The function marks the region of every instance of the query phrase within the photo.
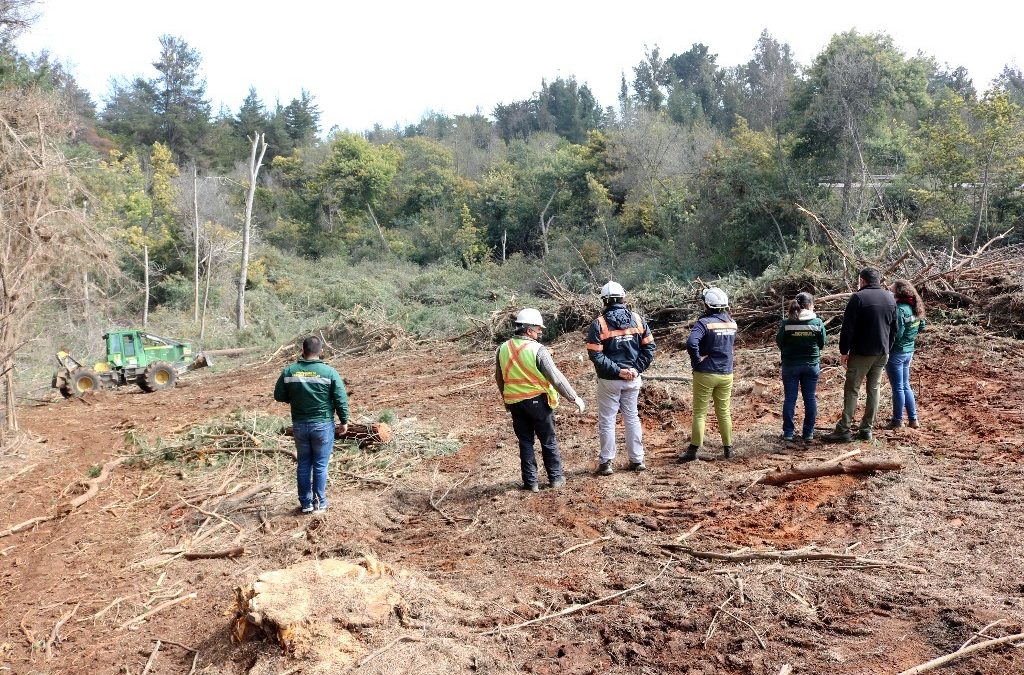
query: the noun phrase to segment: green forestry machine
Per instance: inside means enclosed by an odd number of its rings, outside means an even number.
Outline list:
[[[65,398],[77,397],[96,390],[134,384],[146,392],[152,392],[172,387],[181,373],[212,365],[207,355],[201,353],[193,357],[190,345],[185,342],[153,335],[138,330],[111,331],[103,336],[106,348],[106,361],[97,362],[90,367],[78,361],[65,351],[56,354],[59,367],[52,380],[52,387],[57,388]]]

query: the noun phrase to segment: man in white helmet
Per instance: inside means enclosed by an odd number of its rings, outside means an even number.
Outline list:
[[[630,462],[629,468],[636,471],[645,471],[643,437],[637,405],[639,393],[642,384],[641,375],[650,365],[653,360],[656,347],[651,331],[640,315],[626,308],[624,287],[614,281],[610,281],[601,288],[601,296],[604,306],[602,313],[591,324],[586,339],[588,354],[595,367],[598,378],[598,428],[600,447],[597,472],[601,475],[613,474],[612,462],[616,454],[615,424],[617,414],[621,412],[625,429],[625,443]]]
[[[525,308],[519,312],[515,320],[515,336],[501,345],[496,354],[495,380],[504,402],[512,417],[513,428],[519,443],[523,488],[535,492],[539,491],[534,441],[535,436],[540,441],[544,465],[552,488],[562,487],[565,483],[555,429],[554,410],[558,405],[559,394],[574,402],[581,413],[585,410],[585,404],[554,363],[547,349],[538,342],[545,327],[540,312],[532,308]]]

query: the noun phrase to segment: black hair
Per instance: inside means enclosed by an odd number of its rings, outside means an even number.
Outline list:
[[[518,336],[525,335],[528,330],[529,330],[530,326],[529,324],[515,324],[514,335]]]
[[[880,284],[881,278],[881,274],[878,269],[871,267],[865,267],[860,271],[859,276],[862,279],[869,285],[876,285]]]
[[[791,320],[798,320],[800,311],[804,309],[808,309],[813,306],[814,300],[814,296],[808,292],[799,292],[790,303],[788,309],[788,318]]]
[[[303,340],[302,346],[303,356],[315,356],[321,354],[322,350],[322,340],[316,336],[309,336]]]

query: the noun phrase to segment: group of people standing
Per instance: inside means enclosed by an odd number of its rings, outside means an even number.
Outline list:
[[[884,369],[892,387],[893,413],[886,428],[891,428],[919,425],[910,372],[917,335],[926,325],[922,298],[910,283],[901,279],[889,290],[882,287],[879,270],[867,267],[859,273],[859,287],[846,306],[839,342],[841,361],[846,370],[843,413],[833,432],[822,438],[830,443],[855,441],[853,422],[862,383],[867,382],[867,403],[855,437],[870,441],[879,400],[878,389]],[[515,318],[515,334],[496,351],[494,377],[518,441],[523,488],[539,491],[535,439],[540,441],[543,462],[550,487],[561,488],[566,482],[556,435],[554,413],[561,397],[573,402],[582,414],[587,406],[555,364],[550,352],[539,341],[546,326],[538,309],[525,308]],[[657,344],[644,318],[626,306],[624,288],[612,280],[601,289],[603,312],[592,321],[584,341],[597,375],[598,423],[598,475],[611,475],[616,454],[616,416],[622,415],[630,471],[647,469],[638,404],[643,374],[653,361]],[[301,512],[321,512],[327,509],[327,468],[335,437],[334,415],[338,416],[342,433],[350,418],[345,387],[337,371],[322,362],[322,341],[316,336],[304,340],[302,358],[282,371],[275,388],[274,399],[291,405],[297,454],[297,482]],[[726,459],[732,456],[731,398],[733,386],[733,359],[737,325],[728,312],[729,298],[721,288],[703,290],[703,311],[690,332],[686,345],[693,373],[693,405],[690,443],[677,460],[685,463],[696,459],[704,440],[707,412],[713,403]],[[814,312],[814,295],[802,291],[792,300],[775,336],[781,352],[783,439],[796,440],[795,412],[798,393],[803,396],[802,440],[813,440],[817,415],[816,392],[826,334],[826,325]]]
[[[646,471],[642,429],[638,409],[643,373],[654,360],[656,345],[648,324],[625,304],[625,290],[612,280],[601,289],[603,312],[592,321],[585,339],[587,352],[597,374],[598,424],[599,447],[596,474],[606,476],[614,473],[613,462],[617,454],[615,431],[617,416],[622,414],[629,471]],[[495,359],[495,381],[511,416],[519,447],[523,489],[539,491],[535,441],[540,440],[542,456],[550,487],[557,488],[566,484],[553,419],[560,396],[573,401],[581,413],[587,407],[554,363],[547,349],[537,342],[546,327],[538,310],[528,307],[517,314],[515,335],[498,348]],[[730,405],[733,377],[733,354],[737,326],[728,313],[728,296],[719,288],[709,288],[703,292],[704,312],[691,331],[687,344],[694,375],[693,423],[690,448],[680,457],[680,461],[694,460],[702,443],[708,407],[713,401],[727,459],[732,454]]]
[[[898,280],[890,290],[882,287],[880,271],[867,267],[859,273],[859,288],[846,305],[839,343],[842,364],[846,371],[843,413],[833,432],[822,437],[827,442],[870,440],[878,407],[881,372],[887,372],[893,392],[893,412],[886,428],[895,429],[905,424],[916,429],[919,425],[909,373],[917,336],[926,324],[922,298],[908,281]],[[590,325],[585,340],[588,354],[597,374],[599,452],[597,474],[611,475],[616,454],[615,425],[618,414],[622,414],[630,471],[645,471],[643,436],[637,405],[644,371],[652,364],[656,346],[649,327],[640,315],[626,308],[623,286],[613,281],[602,287],[603,312]],[[537,342],[545,328],[539,310],[523,309],[516,318],[516,335],[501,345],[496,354],[495,379],[512,420],[519,447],[523,488],[539,491],[534,441],[539,438],[550,487],[557,488],[565,484],[553,417],[560,395],[574,402],[581,413],[587,407],[554,363],[547,349]],[[721,288],[704,289],[702,315],[695,323],[686,342],[693,375],[693,408],[690,443],[677,461],[695,461],[703,444],[708,410],[713,404],[726,458],[733,456],[731,405],[733,362],[737,325],[728,312],[729,298]],[[826,323],[814,313],[814,295],[802,291],[792,300],[775,336],[781,352],[781,373],[784,389],[782,438],[786,441],[796,441],[795,413],[798,394],[803,396],[804,412],[799,438],[808,443],[814,438],[817,415],[817,391],[821,356],[826,340]],[[867,381],[867,403],[855,436],[852,428],[861,386]]]
[[[892,414],[885,428],[896,429],[906,424],[914,429],[919,427],[915,396],[910,384],[910,369],[918,334],[926,326],[925,307],[920,295],[909,281],[899,279],[890,290],[882,287],[880,271],[868,266],[859,272],[859,290],[852,294],[845,308],[839,343],[841,365],[845,368],[843,413],[834,430],[821,439],[827,442],[850,442],[857,439],[871,440],[879,403],[879,387],[883,371],[887,374],[892,390]],[[803,396],[804,410],[801,438],[805,441],[813,440],[817,413],[816,391],[820,370],[820,359],[826,336],[825,323],[814,313],[814,296],[802,291],[790,302],[787,317],[781,322],[775,339],[781,351],[781,373],[784,391],[782,439],[789,441],[795,440],[795,409],[798,392]],[[866,408],[855,433],[853,425],[861,387],[866,382]]]

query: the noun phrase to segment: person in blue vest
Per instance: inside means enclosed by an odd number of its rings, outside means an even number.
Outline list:
[[[538,342],[545,328],[540,312],[532,308],[525,308],[519,312],[515,320],[515,335],[498,348],[495,359],[495,380],[506,407],[512,418],[513,429],[518,441],[523,489],[539,492],[535,447],[535,436],[540,442],[543,461],[551,488],[560,488],[566,484],[556,435],[554,413],[559,403],[559,394],[574,402],[581,414],[587,407],[554,363],[549,351]]]
[[[602,312],[591,324],[586,339],[587,354],[595,367],[597,378],[599,453],[597,474],[610,476],[613,472],[612,463],[616,455],[615,427],[617,415],[622,414],[626,450],[629,457],[629,470],[646,471],[642,429],[638,408],[638,399],[642,383],[641,375],[653,361],[656,345],[649,327],[639,314],[629,310],[625,304],[625,291],[618,282],[610,281],[601,288],[601,297],[604,306]]]
[[[678,459],[681,463],[695,460],[699,449],[703,444],[708,404],[713,400],[717,420],[722,439],[724,458],[732,458],[732,426],[730,405],[733,385],[733,357],[737,325],[728,312],[729,303],[727,294],[721,288],[711,287],[704,290],[702,296],[705,308],[702,316],[695,324],[687,340],[687,350],[690,357],[693,374],[693,413],[690,446]]]
[[[804,407],[802,430],[802,441],[812,441],[817,414],[816,389],[820,373],[820,355],[826,340],[825,323],[814,313],[814,296],[807,292],[800,292],[790,304],[787,318],[782,321],[777,331],[776,340],[781,352],[781,374],[784,392],[782,435],[784,441],[793,441],[795,437],[794,417],[798,392],[802,392]]]
[[[274,396],[276,401],[290,404],[293,432],[297,453],[297,477],[298,495],[301,513],[323,513],[329,507],[326,492],[328,466],[335,439],[334,414],[338,415],[341,434],[345,433],[349,419],[346,387],[337,371],[322,361],[322,342],[319,337],[309,336],[303,342],[301,359],[282,370],[275,387]]]
[[[910,381],[910,369],[915,350],[916,337],[926,326],[924,302],[914,286],[908,280],[897,280],[891,288],[897,302],[898,324],[895,340],[886,365],[886,373],[892,389],[892,398],[893,412],[886,429],[902,428],[904,411],[906,412],[908,426],[915,429],[919,427],[916,400]]]

